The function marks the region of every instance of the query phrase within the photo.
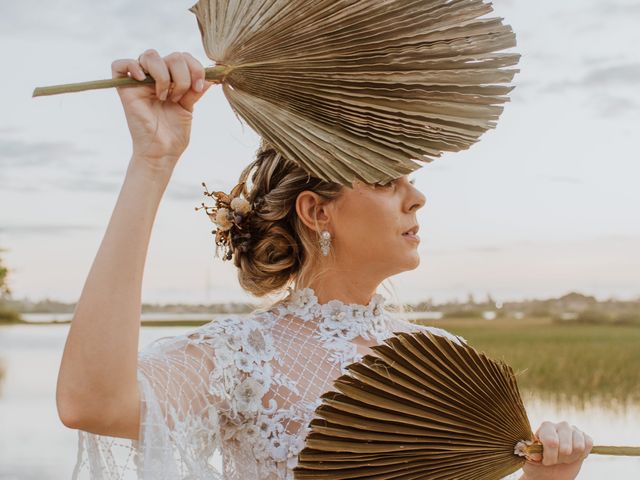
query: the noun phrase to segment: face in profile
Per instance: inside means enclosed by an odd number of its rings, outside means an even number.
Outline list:
[[[337,263],[342,268],[354,267],[354,269],[367,271],[371,275],[382,279],[400,272],[415,269],[419,264],[419,237],[415,236],[418,223],[416,213],[427,202],[424,194],[417,189],[407,176],[403,176],[382,186],[355,181],[352,188],[344,188],[343,194],[330,205],[330,226],[332,233],[332,245]],[[415,235],[406,235],[409,230]]]

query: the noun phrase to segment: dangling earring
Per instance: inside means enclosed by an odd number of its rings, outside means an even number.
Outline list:
[[[331,243],[331,236],[329,231],[325,230],[324,229],[321,233],[320,243],[321,251],[323,256],[328,256],[329,251]]]

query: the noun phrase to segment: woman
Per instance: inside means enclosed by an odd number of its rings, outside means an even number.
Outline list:
[[[418,326],[390,318],[377,287],[387,277],[419,266],[416,211],[424,205],[426,199],[405,176],[383,186],[356,182],[349,188],[314,178],[263,143],[255,161],[244,170],[239,181],[251,185],[244,200],[235,202],[246,235],[232,254],[242,288],[259,297],[289,287],[289,296],[266,309],[257,310],[246,320],[232,316],[211,322],[184,335],[159,339],[137,355],[142,274],[150,235],[157,208],[176,164],[189,142],[193,108],[211,85],[204,80],[204,67],[188,53],[173,53],[163,58],[152,48],[138,58],[113,61],[113,77],[155,78],[155,86],[118,89],[133,142],[133,152],[117,203],[76,308],[63,355],[57,386],[57,407],[64,425],[80,430],[79,456],[73,478],[89,470],[94,478],[125,478],[126,471],[136,469],[141,479],[290,479],[310,419],[321,395],[343,371],[344,366],[356,360],[395,331],[427,330],[461,342],[465,340],[438,328]],[[544,446],[544,458],[535,454],[513,478],[566,480],[575,478],[592,445],[592,438],[565,422],[543,422],[535,433]],[[220,230],[239,239],[238,229],[225,218],[216,218]],[[221,477],[209,462],[216,449],[222,454],[224,469]]]

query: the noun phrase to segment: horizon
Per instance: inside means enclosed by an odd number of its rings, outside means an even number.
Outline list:
[[[465,298],[454,297],[443,301],[433,302],[434,306],[444,305],[456,303],[465,304],[470,304],[469,299],[469,295],[473,296],[474,304],[482,304],[488,301],[489,295],[497,304],[516,303],[521,303],[541,301],[557,300],[572,295],[579,295],[588,298],[594,298],[598,303],[613,302],[640,302],[640,293],[634,296],[626,297],[618,297],[614,296],[606,297],[599,297],[591,295],[575,290],[570,290],[562,294],[554,296],[542,298],[537,297],[514,299],[503,299],[497,298],[491,294],[476,296],[472,294],[467,294]],[[219,305],[243,303],[260,303],[259,301],[264,299],[257,299],[259,302],[249,300],[245,301],[207,302],[192,303],[188,302],[170,302],[164,303],[143,301],[141,305],[156,305],[160,306],[177,305],[197,306],[198,305]],[[77,302],[65,302],[52,298],[43,298],[36,300],[32,300],[27,297],[19,298],[12,297],[10,301],[34,304],[44,302],[60,303],[67,305],[75,304]],[[405,304],[412,304],[427,303],[434,300],[427,298],[413,302],[405,302]]]
[[[480,299],[489,293],[496,299],[556,297],[570,290],[601,298],[636,298],[640,293],[640,188],[640,165],[635,159],[635,133],[640,122],[640,53],[630,40],[640,19],[640,5],[628,0],[583,0],[524,2],[494,0],[494,14],[513,26],[522,56],[511,96],[497,125],[467,151],[445,154],[414,172],[417,187],[427,196],[427,204],[419,212],[421,266],[391,277],[401,303],[415,303],[430,297],[438,302],[471,294]],[[13,297],[54,298],[71,304],[78,299],[114,207],[130,155],[129,133],[115,88],[31,99],[33,87],[109,78],[111,60],[136,56],[146,48],[156,48],[163,56],[175,50],[188,51],[206,65],[212,62],[205,57],[190,0],[161,5],[145,0],[131,4],[120,0],[98,5],[62,0],[51,5],[28,0],[4,5],[0,23],[0,49],[7,65],[21,65],[19,74],[4,76],[0,97],[6,113],[0,119],[0,204],[11,207],[0,210],[0,245]],[[211,189],[228,191],[236,183],[240,171],[253,157],[260,138],[236,118],[218,86],[212,87],[195,111],[190,145],[178,164],[157,214],[146,261],[142,293],[142,303],[260,302],[239,287],[234,266],[213,257],[214,245],[210,219],[193,209],[204,201],[202,181]]]

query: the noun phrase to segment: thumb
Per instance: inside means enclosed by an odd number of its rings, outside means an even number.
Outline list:
[[[188,110],[189,112],[193,112],[194,106],[202,97],[211,86],[214,85],[214,82],[206,81],[205,79],[203,89],[201,92],[197,92],[191,89],[185,94],[183,96],[178,103],[184,108]]]

